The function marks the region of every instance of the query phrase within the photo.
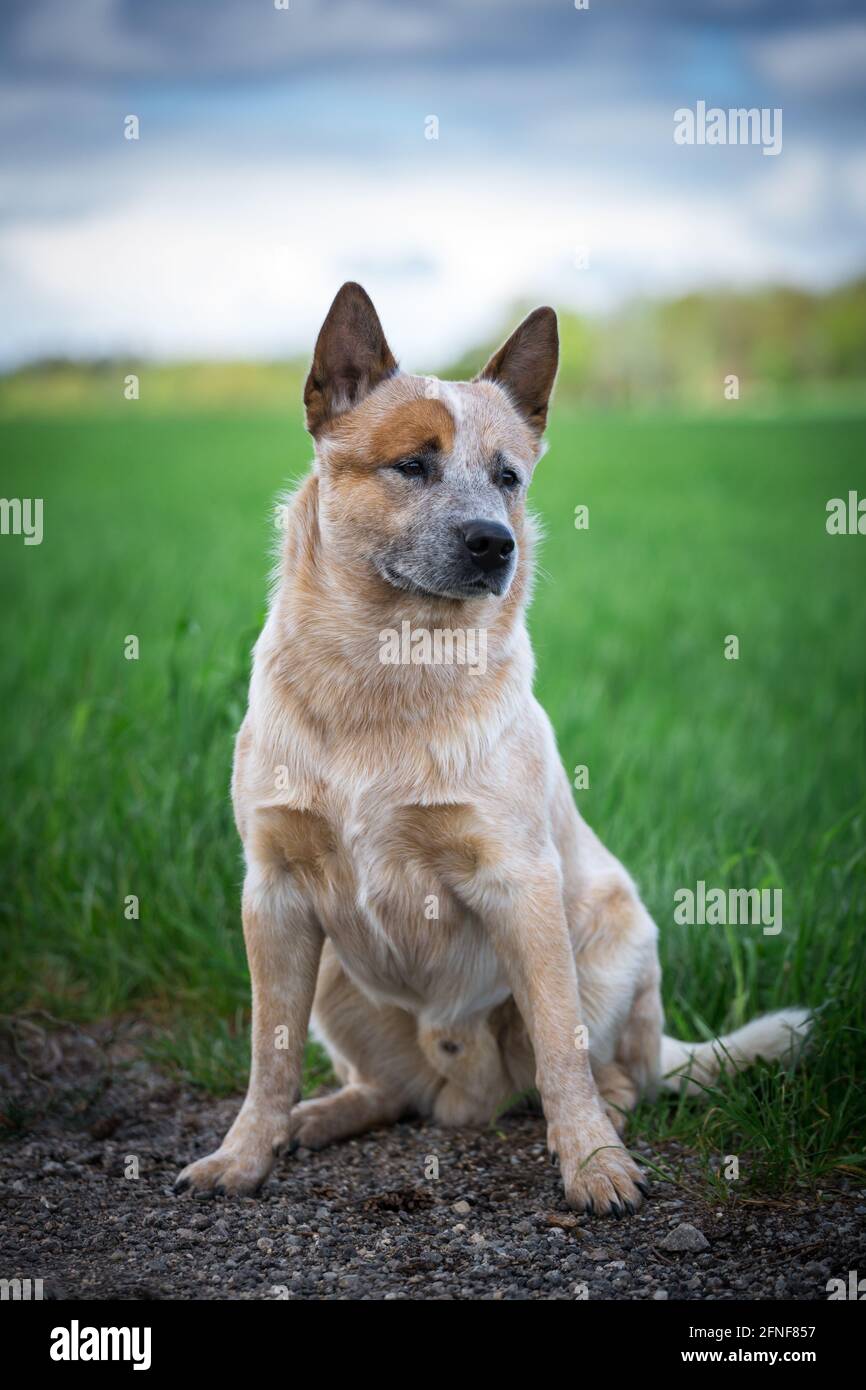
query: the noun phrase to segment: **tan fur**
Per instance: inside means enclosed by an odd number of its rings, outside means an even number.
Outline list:
[[[640,1172],[618,1138],[626,1112],[658,1077],[661,1031],[656,931],[627,874],[578,815],[546,715],[532,696],[533,660],[523,617],[531,583],[533,530],[521,497],[507,504],[520,555],[508,594],[452,599],[402,592],[376,573],[378,551],[424,518],[383,464],[435,438],[458,472],[500,451],[532,473],[553,375],[548,359],[530,371],[531,338],[520,338],[515,378],[443,385],[440,400],[425,399],[425,380],[389,372],[389,355],[365,319],[365,351],[379,382],[344,407],[326,385],[327,353],[317,362],[311,427],[317,435],[317,465],[292,500],[275,595],[255,652],[249,707],[237,743],[232,796],[247,863],[243,918],[254,992],[253,1065],[247,1100],[220,1151],[186,1168],[181,1180],[200,1190],[253,1191],[269,1172],[277,1151],[297,1143],[313,1148],[415,1111],[447,1124],[485,1124],[512,1094],[537,1084],[570,1204],[615,1214],[641,1203]],[[482,679],[458,665],[381,665],[377,635],[408,618],[416,628],[476,627],[487,630],[488,670]],[[316,978],[313,1026],[328,1047],[344,1088],[332,1096],[293,1105]],[[549,352],[550,319],[535,322]]]

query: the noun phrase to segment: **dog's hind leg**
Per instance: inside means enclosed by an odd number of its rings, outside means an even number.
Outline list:
[[[334,1094],[301,1102],[294,1108],[290,1120],[291,1137],[288,1148],[303,1147],[315,1150],[371,1129],[395,1122],[404,1109],[394,1096],[377,1086],[358,1082],[345,1085]]]
[[[661,973],[654,944],[646,950],[627,1018],[616,1047],[616,1061],[635,1088],[635,1102],[640,1095],[653,1096],[658,1086],[661,1070],[661,1058],[663,1015],[661,996]]]
[[[606,1111],[618,1133],[623,1134],[626,1113],[634,1109],[640,1096],[654,1091],[660,1072],[662,1014],[656,928],[630,882],[617,874],[601,877],[584,895],[581,903],[576,960],[585,1010],[584,1016],[593,1074]]]
[[[296,1104],[290,1118],[290,1145],[317,1149],[359,1133],[392,1123],[405,1113],[430,1114],[443,1078],[426,1061],[417,1039],[417,1021],[413,1015],[394,1006],[373,1004],[346,974],[328,942],[323,952],[313,1011],[314,1030],[324,1042],[343,1087],[332,1094]]]
[[[617,1133],[622,1136],[626,1127],[628,1114],[636,1105],[639,1093],[637,1087],[629,1074],[619,1062],[592,1063],[592,1071],[606,1112]]]

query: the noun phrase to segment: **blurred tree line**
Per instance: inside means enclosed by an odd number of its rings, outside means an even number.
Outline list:
[[[725,378],[737,376],[742,394],[768,402],[792,396],[807,385],[815,395],[852,396],[866,386],[866,277],[821,295],[782,287],[748,293],[698,292],[667,301],[633,301],[609,316],[598,318],[560,313],[561,363],[557,394],[599,406],[670,404],[678,406],[705,406],[724,400]],[[516,305],[504,322],[502,333],[463,356],[445,375],[459,377],[472,373],[530,305]]]
[[[698,292],[665,301],[635,300],[606,317],[581,316],[570,311],[560,312],[561,360],[558,397],[601,408],[646,407],[704,408],[725,404],[725,381],[736,376],[741,397],[753,405],[816,402],[863,404],[866,381],[866,277],[819,295],[783,287],[747,292]],[[137,407],[148,413],[272,411],[297,416],[308,360],[163,363],[114,358],[97,361],[41,360],[0,377],[0,416],[101,412],[125,407],[124,383],[132,373],[144,381]],[[516,304],[503,317],[501,331],[440,369],[442,378],[470,378],[531,305]]]

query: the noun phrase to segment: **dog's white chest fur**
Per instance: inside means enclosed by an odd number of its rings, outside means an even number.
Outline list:
[[[282,843],[290,861],[297,854],[300,876],[311,895],[313,909],[348,974],[372,1001],[399,1005],[430,1024],[443,1025],[488,1010],[508,997],[510,991],[488,934],[455,892],[455,880],[473,873],[475,859],[481,852],[472,810],[464,805],[391,804],[366,795],[349,806],[326,808],[323,816],[287,810]]]

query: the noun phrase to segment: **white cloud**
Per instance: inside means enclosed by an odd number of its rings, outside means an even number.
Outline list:
[[[843,161],[840,172],[851,204],[859,216],[862,225],[866,225],[866,148],[850,156]]]
[[[518,296],[591,310],[607,308],[628,293],[666,294],[708,283],[748,284],[766,280],[823,281],[833,262],[812,224],[812,199],[832,197],[833,178],[817,152],[774,185],[763,170],[733,198],[729,189],[669,191],[590,175],[552,178],[515,166],[483,164],[460,171],[437,168],[433,149],[426,173],[343,169],[332,165],[191,167],[179,158],[173,170],[147,171],[119,205],[17,221],[0,228],[0,265],[28,310],[7,321],[5,360],[51,350],[91,353],[126,349],[171,356],[267,355],[309,350],[327,305],[342,279],[361,278],[379,306],[393,348],[408,367],[426,371],[499,326],[503,312]],[[575,248],[589,247],[589,270],[574,267]]]

